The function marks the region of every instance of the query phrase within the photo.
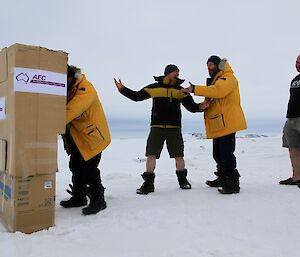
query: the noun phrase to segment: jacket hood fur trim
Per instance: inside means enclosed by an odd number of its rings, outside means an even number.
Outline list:
[[[222,58],[218,66],[219,70],[224,71],[226,67],[226,65],[228,62],[227,58]]]

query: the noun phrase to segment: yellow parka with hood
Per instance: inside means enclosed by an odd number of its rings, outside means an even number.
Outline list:
[[[66,123],[72,137],[76,145],[84,159],[86,161],[92,158],[104,150],[111,142],[110,132],[104,112],[96,91],[91,83],[86,79],[85,75],[81,74],[74,85],[72,86],[71,91],[68,95],[67,112]]]
[[[212,102],[204,114],[206,131],[207,138],[218,138],[247,128],[245,117],[240,102],[240,96],[238,82],[233,73],[233,71],[226,59],[222,59],[219,65],[219,72],[215,76],[210,86],[199,86],[195,85],[194,90],[195,95],[202,96],[212,99]]]

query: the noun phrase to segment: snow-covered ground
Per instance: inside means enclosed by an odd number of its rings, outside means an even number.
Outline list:
[[[68,160],[60,143],[59,156],[59,173],[57,173],[56,226],[50,229],[28,235],[20,233],[8,233],[0,224],[0,257],[83,257],[95,256],[108,257],[259,257],[299,257],[298,243],[300,231],[300,206],[299,202],[300,190],[297,186],[279,186],[278,181],[286,178],[292,173],[287,150],[281,148],[281,136],[238,138],[236,153],[241,179],[241,193],[234,195],[220,195],[216,189],[205,186],[205,180],[214,178],[215,165],[212,156],[212,140],[198,139],[190,135],[185,135],[185,156],[189,179],[193,186],[192,190],[183,191],[178,187],[175,171],[174,160],[169,159],[165,148],[160,160],[157,161],[155,192],[146,196],[136,194],[135,190],[143,183],[140,174],[144,172],[145,160],[144,154],[146,138],[124,138],[114,139],[109,147],[104,153],[100,164],[108,208],[96,215],[84,217],[81,213],[81,208],[64,209],[59,206],[59,202],[67,197],[66,189],[70,179],[68,168]]]

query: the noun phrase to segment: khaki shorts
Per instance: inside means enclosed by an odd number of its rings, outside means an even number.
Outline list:
[[[166,143],[170,158],[181,157],[185,156],[184,155],[184,145],[181,130],[180,128],[151,128],[151,130],[147,140],[146,152],[146,156],[154,155],[158,160],[160,157],[160,155],[164,145],[165,140],[167,142]]]
[[[285,124],[283,129],[282,146],[288,148],[293,148],[300,149],[300,117],[298,118],[288,118]]]

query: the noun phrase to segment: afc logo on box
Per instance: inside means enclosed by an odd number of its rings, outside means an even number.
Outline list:
[[[28,75],[27,74],[22,72],[23,73],[21,73],[16,76],[16,80],[18,81],[22,81],[26,83],[26,85],[29,81],[30,80]],[[33,83],[31,82],[46,81],[46,75],[36,74],[32,77],[32,78],[30,82]]]
[[[45,81],[46,80],[46,76],[44,75],[37,75],[37,74],[33,76],[33,81],[35,79],[36,80],[40,80]]]

